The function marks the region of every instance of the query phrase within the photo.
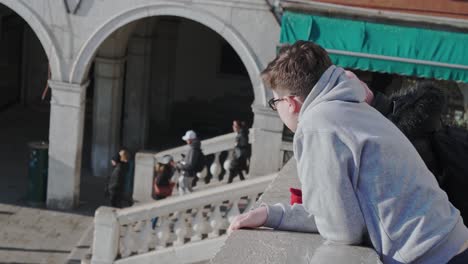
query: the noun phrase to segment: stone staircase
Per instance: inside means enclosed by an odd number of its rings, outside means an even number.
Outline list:
[[[97,210],[95,218],[93,245],[91,263],[153,263],[156,258],[161,263],[190,263],[206,261],[212,258],[227,237],[226,230],[233,218],[241,213],[251,209],[270,182],[274,179],[277,174],[274,174],[231,184],[203,190],[189,194],[155,202],[142,204],[119,210],[114,208],[102,207]],[[153,219],[158,218],[155,225]]]

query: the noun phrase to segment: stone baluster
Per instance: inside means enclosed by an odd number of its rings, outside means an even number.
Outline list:
[[[176,239],[173,244],[176,246],[179,246],[184,244],[188,229],[187,226],[186,218],[184,213],[179,213],[179,215],[176,222],[174,226],[174,232],[177,238]]]
[[[252,210],[255,204],[257,199],[256,200],[257,194],[251,194],[253,195],[249,195],[248,200],[248,202],[243,212],[244,213],[248,212],[248,211]]]
[[[186,215],[187,232],[185,236],[187,239],[191,239],[191,238],[193,234],[192,224],[195,216],[197,215],[192,215],[192,211],[191,209],[189,214],[189,211]],[[194,208],[193,210],[195,210]]]
[[[211,230],[211,228],[203,212],[204,207],[202,207],[198,209],[196,216],[192,224],[192,227],[194,234],[191,239],[191,241],[198,241],[202,240],[203,234],[208,234]]]
[[[158,239],[156,227],[153,230],[152,222],[150,219],[148,222],[149,230],[148,232],[150,233],[149,237],[148,246],[148,250],[152,250],[157,248],[158,243]]]
[[[132,250],[131,248],[133,243],[131,226],[129,225],[122,225],[120,228],[120,233],[121,237],[120,241],[119,252],[122,258],[123,258],[127,257],[131,255]]]
[[[231,203],[232,205],[229,211],[226,216],[226,217],[230,224],[233,220],[234,220],[234,218],[240,214],[240,211],[238,206],[239,202],[240,199],[238,198]]]
[[[213,178],[211,180],[212,183],[219,181],[219,176],[222,170],[220,160],[220,156],[221,152],[217,152],[219,153],[215,153],[215,157],[210,167],[210,172],[213,176]]]
[[[206,178],[208,173],[207,166],[205,166],[201,171],[196,174],[197,178],[198,176],[197,187],[200,188],[204,189],[208,184],[205,183],[205,178]]]
[[[219,204],[214,204],[213,206],[214,208],[210,218],[210,225],[212,228],[212,232],[207,236],[210,238],[214,238],[219,236],[219,234],[220,230],[224,228],[225,226],[229,224],[230,223],[226,223],[227,221],[223,216],[220,210],[221,203]]]
[[[138,237],[138,243],[135,244],[138,254],[142,254],[148,252],[150,243],[152,230],[151,225],[151,221],[143,220],[140,223]]]
[[[158,240],[157,249],[166,248],[167,246],[168,241],[170,237],[170,218],[169,220],[167,216],[159,216],[158,219],[157,227],[156,228],[156,232]]]
[[[234,154],[234,150],[229,150],[228,153],[227,157],[224,163],[223,162],[223,167],[226,171],[225,175],[224,176],[222,181],[223,183],[227,183],[229,176],[229,170],[231,166],[231,164]]]

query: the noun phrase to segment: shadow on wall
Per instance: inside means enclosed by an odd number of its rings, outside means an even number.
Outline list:
[[[94,6],[95,0],[85,0],[87,1],[81,0],[63,0],[64,4],[64,8],[66,12],[73,15],[86,17],[93,6]]]

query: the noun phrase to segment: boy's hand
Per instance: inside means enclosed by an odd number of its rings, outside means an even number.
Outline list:
[[[254,228],[262,226],[266,221],[268,215],[267,211],[267,207],[262,206],[256,209],[240,215],[236,217],[235,218],[230,225],[228,232],[233,232],[231,231],[236,230],[245,227],[250,228]]]

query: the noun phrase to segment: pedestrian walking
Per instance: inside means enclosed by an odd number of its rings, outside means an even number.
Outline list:
[[[234,154],[229,167],[229,174],[228,183],[232,183],[233,179],[238,175],[241,181],[245,180],[244,176],[243,171],[248,171],[248,163],[250,156],[251,151],[251,147],[249,141],[249,131],[246,126],[245,122],[238,120],[234,120],[232,125],[233,131],[237,133],[236,138],[236,144],[234,150]]]

